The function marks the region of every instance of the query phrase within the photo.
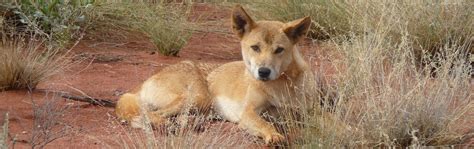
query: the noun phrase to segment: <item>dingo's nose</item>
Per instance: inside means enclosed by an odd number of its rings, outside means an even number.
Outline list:
[[[258,69],[258,73],[259,77],[263,80],[267,80],[271,72],[272,71],[268,68],[262,67]]]

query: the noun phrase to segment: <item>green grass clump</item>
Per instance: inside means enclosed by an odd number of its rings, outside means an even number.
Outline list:
[[[189,5],[170,3],[144,3],[139,2],[135,3],[106,3],[99,5],[96,11],[97,17],[95,26],[110,27],[128,31],[137,31],[147,36],[155,46],[157,51],[163,55],[172,56],[177,56],[182,47],[184,47],[190,37],[191,37],[193,24],[187,21],[187,19],[190,9]]]

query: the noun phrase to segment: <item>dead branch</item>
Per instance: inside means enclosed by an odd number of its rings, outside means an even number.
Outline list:
[[[38,89],[36,90],[41,91],[47,93],[53,93],[62,97],[63,98],[67,99],[81,102],[85,102],[89,103],[93,105],[97,105],[107,107],[114,107],[116,106],[116,102],[112,100],[108,99],[101,99],[88,96],[76,96],[71,94],[71,93],[60,91],[55,91]]]
[[[76,101],[85,102],[89,103],[93,105],[98,105],[106,107],[114,107],[116,106],[116,102],[113,101],[108,99],[101,99],[89,97],[79,96],[75,96],[68,94],[66,94],[62,93],[61,96],[63,98],[72,100]]]

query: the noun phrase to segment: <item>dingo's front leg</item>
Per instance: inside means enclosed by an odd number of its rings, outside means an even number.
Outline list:
[[[257,112],[255,107],[251,105],[250,105],[248,106],[247,106],[243,113],[242,112],[241,119],[239,125],[247,129],[251,132],[256,134],[258,136],[262,137],[265,141],[266,144],[275,143],[281,142],[284,138],[284,136],[277,132],[274,126],[273,126],[268,122],[261,118]]]
[[[244,109],[241,115],[239,125],[244,128],[249,130],[252,133],[263,138],[266,144],[275,143],[281,142],[285,137],[276,131],[275,127],[271,123],[264,120],[259,114],[269,103],[267,103],[266,97],[261,95],[262,92],[255,92],[259,90],[251,87],[247,90],[247,94],[245,100]]]

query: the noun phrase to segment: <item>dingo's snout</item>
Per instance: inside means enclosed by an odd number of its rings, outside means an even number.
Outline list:
[[[271,71],[272,73],[271,69],[264,67],[262,67],[258,69],[258,79],[264,81],[270,80],[269,75],[270,77]]]

